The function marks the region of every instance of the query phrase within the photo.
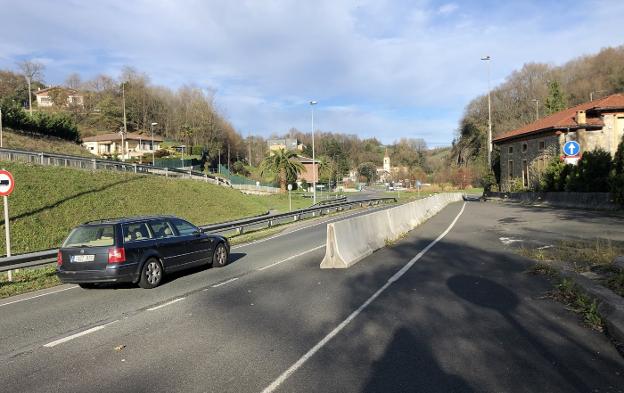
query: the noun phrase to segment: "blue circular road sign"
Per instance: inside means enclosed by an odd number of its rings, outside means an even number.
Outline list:
[[[580,153],[580,146],[578,142],[574,141],[570,141],[566,142],[563,148],[563,151],[566,156],[578,156]]]

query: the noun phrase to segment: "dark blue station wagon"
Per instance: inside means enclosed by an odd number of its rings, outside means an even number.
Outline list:
[[[114,282],[129,282],[136,283],[143,288],[154,288],[160,284],[164,274],[200,265],[209,265],[220,267],[227,265],[230,248],[227,238],[217,235],[204,233],[201,229],[182,219],[171,216],[151,216],[143,217],[108,219],[88,222],[73,229],[57,253],[57,275],[62,282],[79,284],[83,288],[93,287],[95,283]]]

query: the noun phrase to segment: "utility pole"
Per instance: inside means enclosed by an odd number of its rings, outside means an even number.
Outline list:
[[[228,156],[227,167],[229,173],[230,171],[230,144],[228,140]]]
[[[2,111],[0,107],[0,148],[4,147],[3,146],[3,136],[2,119]]]
[[[313,204],[316,204],[317,199],[316,196],[316,191],[317,171],[317,167],[315,159],[315,150],[314,127],[314,107],[317,103],[317,101],[310,101],[311,113],[311,121],[312,143],[312,161],[313,183]]]
[[[491,109],[491,100],[490,77],[490,64],[491,58],[489,55],[480,59],[487,62],[488,98],[488,135],[487,158],[488,162],[487,164],[489,169],[491,170],[491,165],[492,143],[492,132]]]
[[[123,124],[122,145],[122,161],[124,160],[125,152],[125,147],[123,137],[124,134],[127,134],[127,125],[126,116],[125,95],[125,82],[122,82],[122,98],[123,118]]]
[[[26,76],[27,83],[28,87],[28,92],[29,92],[28,96],[29,102],[29,113],[31,117],[32,115],[32,101],[31,84],[31,80],[30,76]]]
[[[536,106],[536,120],[535,118],[536,122],[539,118],[539,100],[537,99],[532,99],[532,102],[535,102]]]

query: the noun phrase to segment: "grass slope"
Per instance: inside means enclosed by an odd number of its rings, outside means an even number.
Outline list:
[[[85,149],[81,145],[62,139],[28,134],[6,129],[3,130],[3,147],[13,149],[62,154],[93,158],[96,157]]]
[[[256,196],[245,195],[235,190],[192,180],[175,180],[155,176],[127,174],[102,171],[92,171],[6,162],[0,162],[0,166],[12,172],[16,185],[13,193],[9,198],[12,250],[14,254],[58,247],[71,228],[86,221],[104,218],[151,214],[173,214],[189,220],[197,225],[219,222],[263,213],[269,210],[288,211],[288,195]],[[311,201],[293,193],[293,209],[309,206]],[[0,245],[0,254],[6,254],[4,241]],[[0,231],[4,232],[4,220],[1,220]]]

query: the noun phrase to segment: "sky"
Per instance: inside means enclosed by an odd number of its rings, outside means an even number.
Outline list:
[[[292,127],[308,132],[311,128],[311,99],[319,102],[314,108],[314,129],[356,134],[362,138],[375,137],[387,145],[400,138],[423,138],[431,148],[450,145],[467,102],[488,90],[488,68],[482,57],[490,55],[490,85],[502,83],[507,75],[529,61],[559,65],[582,55],[594,53],[605,47],[624,45],[624,32],[622,28],[623,0],[585,1],[561,0],[520,1],[334,0],[297,1],[279,0],[105,0],[93,1],[73,0],[27,1],[1,0],[0,67],[14,70],[19,60],[36,60],[44,63],[46,84],[62,84],[69,73],[77,72],[85,80],[102,73],[117,77],[126,64],[150,75],[152,83],[174,89],[190,84],[214,93],[217,106],[243,136],[284,134]]]

